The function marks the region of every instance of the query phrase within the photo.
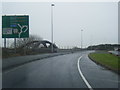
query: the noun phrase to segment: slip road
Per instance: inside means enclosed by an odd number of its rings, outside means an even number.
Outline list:
[[[92,90],[94,90],[91,88],[101,88],[99,87],[106,88],[118,88],[118,75],[108,70],[104,69],[100,66],[97,65],[87,57],[89,51],[83,51],[85,52],[81,52],[64,55],[58,56],[53,57],[40,60],[25,64],[14,69],[10,71],[7,71],[3,73],[3,81],[2,79],[3,88],[88,88]],[[104,79],[104,84],[102,83],[103,81]],[[101,75],[100,73],[101,71]],[[107,75],[109,76],[106,76]]]

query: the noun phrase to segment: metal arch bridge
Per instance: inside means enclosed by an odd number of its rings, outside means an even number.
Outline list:
[[[21,49],[26,49],[26,51],[30,51],[39,52],[51,52],[52,43],[46,40],[41,40],[43,41],[32,41],[25,44],[19,47],[19,51],[23,50]],[[57,52],[58,47],[54,44],[53,45],[53,51],[56,52]]]

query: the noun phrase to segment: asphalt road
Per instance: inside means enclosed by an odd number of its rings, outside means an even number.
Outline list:
[[[89,52],[78,52],[80,53],[75,53],[64,55],[48,58],[41,60],[36,61],[29,63],[23,65],[10,70],[3,73],[3,78],[2,82],[3,88],[88,88],[88,84],[93,88],[118,88],[118,84],[120,81],[118,81],[119,76],[115,73],[108,70],[96,64],[87,57],[87,56]],[[82,76],[80,73],[81,70]],[[79,60],[79,64],[78,62]]]

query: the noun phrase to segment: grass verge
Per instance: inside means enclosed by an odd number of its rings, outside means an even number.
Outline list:
[[[120,57],[107,53],[91,53],[88,55],[90,59],[91,59],[97,63],[102,65],[103,66],[108,67],[106,68],[110,69],[114,71],[118,71],[116,72],[120,71],[120,66],[119,61],[120,63]]]

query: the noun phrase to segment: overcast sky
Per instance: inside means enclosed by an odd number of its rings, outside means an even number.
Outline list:
[[[53,24],[54,26],[54,42],[59,46],[70,46],[68,47],[76,46],[80,47],[81,43],[81,28],[83,31],[83,46],[86,47],[90,45],[101,44],[113,44],[118,43],[118,3],[116,2],[80,2],[76,3],[70,2],[57,2],[53,4],[55,4],[53,16],[54,16]],[[38,35],[39,36],[46,40],[47,40],[51,41],[51,3],[47,2],[46,3],[40,2],[5,2],[3,3],[2,4],[2,14],[28,14],[30,18],[30,34]]]

